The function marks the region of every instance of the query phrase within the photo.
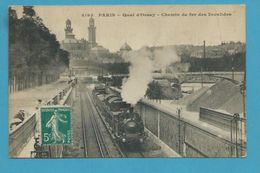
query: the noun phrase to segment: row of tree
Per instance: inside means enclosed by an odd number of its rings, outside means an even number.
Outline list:
[[[52,74],[58,74],[68,67],[69,63],[69,53],[66,51],[61,49],[59,43],[56,38],[55,34],[51,33],[49,29],[43,24],[42,20],[36,13],[32,6],[23,6],[23,14],[21,18],[18,18],[16,11],[13,8],[9,7],[9,69],[10,73],[19,73],[22,71],[32,71],[41,73]]]
[[[182,55],[181,56],[181,62],[178,62],[173,64],[168,68],[167,72],[198,72],[202,70],[205,71],[233,71],[231,70],[238,71],[245,71],[246,58],[246,54],[245,52],[241,52],[231,55],[224,55],[223,57],[219,58],[196,58],[188,56]],[[122,62],[123,63],[108,63],[100,65],[98,65],[106,71],[112,74],[127,74],[129,73],[129,69],[130,63],[126,63]],[[158,71],[154,71],[157,72],[161,72],[160,70]]]
[[[245,51],[240,53],[238,53],[231,55],[224,55],[223,57],[219,58],[196,58],[192,57],[184,56],[181,57],[181,62],[184,63],[188,63],[190,64],[189,69],[190,72],[194,72],[202,70],[205,71],[233,71],[231,70],[238,71],[245,71],[246,55]]]

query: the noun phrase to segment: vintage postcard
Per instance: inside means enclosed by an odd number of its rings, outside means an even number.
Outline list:
[[[9,151],[9,157],[14,158],[120,158],[211,157],[225,157],[229,158],[246,157],[247,152],[246,111],[246,70],[245,5],[185,5],[123,6],[119,5],[101,6],[18,6],[14,5],[9,7]]]

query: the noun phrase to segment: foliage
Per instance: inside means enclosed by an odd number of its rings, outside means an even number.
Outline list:
[[[150,99],[161,99],[162,97],[162,88],[159,84],[158,82],[154,81],[152,81],[152,82],[148,84],[148,88],[146,92],[147,97]]]
[[[104,69],[106,69],[109,73],[114,74],[127,74],[129,73],[129,69],[128,68],[130,64],[128,63],[108,63],[103,65]]]
[[[182,56],[182,63],[189,63],[190,65],[189,71],[193,71],[192,72],[196,71],[200,71],[202,67],[203,72],[204,71],[232,71],[232,66],[235,71],[245,71],[245,60],[246,54],[245,52],[241,52],[231,55],[224,55],[223,57],[219,58],[197,58],[186,56]]]
[[[9,7],[9,67],[12,71],[14,69],[18,71],[25,69],[29,69],[37,71],[58,73],[65,69],[69,64],[68,52],[60,49],[60,45],[56,38],[55,34],[51,33],[47,27],[43,23],[41,17],[37,16],[32,6],[23,6],[23,16],[18,19],[17,15],[15,10]]]

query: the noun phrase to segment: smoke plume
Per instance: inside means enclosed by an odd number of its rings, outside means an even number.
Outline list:
[[[173,47],[166,47],[158,49],[153,49],[146,47],[140,48],[142,49],[126,52],[123,54],[123,58],[128,62],[130,62],[129,73],[129,78],[123,82],[121,95],[124,101],[134,105],[145,95],[148,85],[153,79],[153,74],[152,74],[154,70],[160,70],[165,71],[167,66],[175,62],[180,61],[180,59],[177,55]]]

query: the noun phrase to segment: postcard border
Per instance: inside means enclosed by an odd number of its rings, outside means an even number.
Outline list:
[[[242,173],[246,172],[255,173],[260,173],[260,167],[258,163],[260,162],[260,128],[259,124],[260,120],[260,116],[257,115],[260,110],[259,102],[260,102],[259,82],[260,76],[260,70],[259,66],[260,62],[259,50],[260,36],[260,23],[258,22],[260,18],[260,0],[247,1],[239,0],[160,0],[127,0],[123,2],[116,0],[91,0],[87,2],[83,0],[74,1],[64,0],[6,0],[1,2],[0,7],[0,31],[1,35],[0,40],[1,49],[0,54],[0,73],[1,77],[0,88],[0,93],[1,97],[0,102],[0,134],[1,138],[0,147],[0,172],[24,172],[28,173],[33,172],[45,173],[52,167],[55,172],[91,172],[99,173],[104,172],[118,173],[124,171],[124,173],[140,172],[144,173],[153,172],[167,172],[188,173],[192,172],[199,173],[209,172],[214,173],[224,172],[235,173]],[[8,5],[19,5],[125,5],[129,4],[134,5],[143,5],[148,4],[152,5],[167,4],[171,5],[194,4],[246,4],[246,53],[247,58],[246,62],[247,76],[247,99],[248,125],[247,130],[248,134],[247,157],[243,158],[226,159],[220,158],[201,159],[195,158],[183,158],[179,159],[175,158],[133,159],[60,159],[56,160],[52,159],[43,159],[39,160],[25,159],[10,159],[8,156],[8,31],[7,25],[8,19],[7,15]]]

